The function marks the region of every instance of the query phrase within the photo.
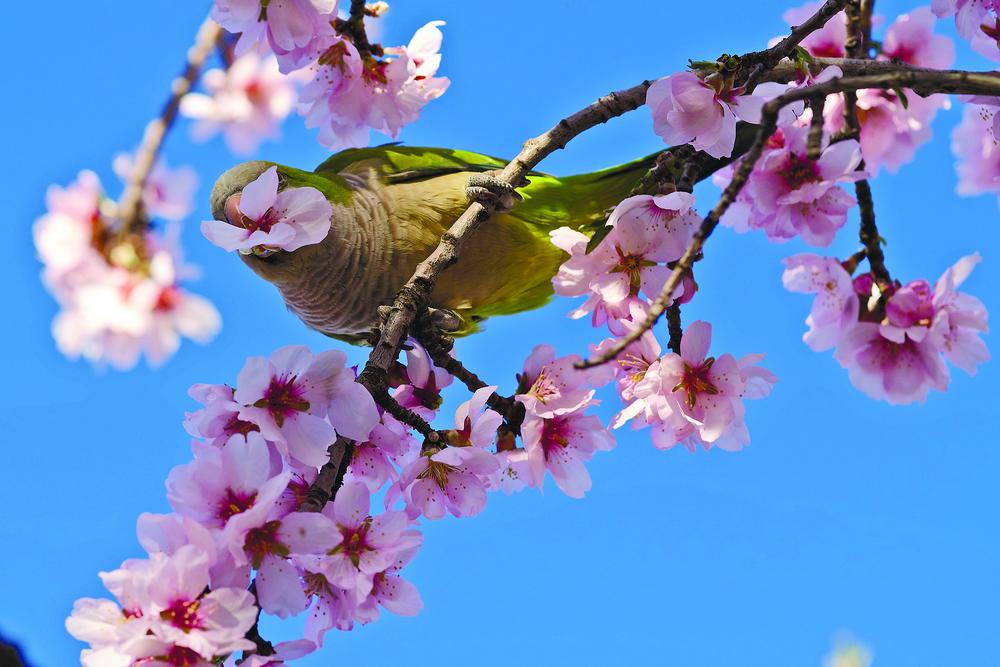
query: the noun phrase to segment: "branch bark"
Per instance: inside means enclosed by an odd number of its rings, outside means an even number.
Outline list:
[[[120,227],[117,234],[119,242],[127,237],[142,215],[142,197],[146,182],[155,164],[165,138],[175,120],[182,99],[194,86],[206,61],[216,47],[224,31],[210,18],[204,21],[198,31],[194,44],[188,51],[186,64],[182,74],[172,82],[170,95],[159,116],[147,125],[139,148],[136,153],[131,174],[128,179],[119,206]]]
[[[778,112],[787,105],[817,96],[856,91],[867,88],[893,89],[901,87],[924,90],[927,94],[946,93],[1000,96],[1000,74],[989,72],[945,71],[911,68],[898,65],[875,74],[837,78],[817,85],[796,88],[767,102],[763,108],[762,121],[753,145],[743,158],[717,204],[703,220],[682,257],[678,260],[661,293],[654,301],[642,326],[633,330],[602,354],[577,364],[581,369],[594,367],[613,360],[654,325],[665,310],[685,271],[690,268],[722,216],[739,194],[761,154],[765,143],[775,130]]]

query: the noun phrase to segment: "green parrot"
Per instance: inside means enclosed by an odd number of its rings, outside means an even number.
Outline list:
[[[311,328],[329,336],[357,344],[364,343],[376,320],[378,306],[389,305],[421,261],[435,249],[442,235],[469,205],[465,189],[471,175],[501,169],[507,161],[462,150],[385,145],[379,147],[341,151],[310,172],[262,161],[245,162],[227,171],[217,180],[210,198],[215,219],[237,225],[226,217],[226,202],[273,165],[278,167],[279,189],[309,186],[319,189],[333,205],[330,234],[320,243],[264,256],[241,254],[241,259],[258,275],[277,287],[289,309]],[[458,263],[440,275],[431,298],[431,307],[453,312],[462,319],[457,335],[471,333],[487,317],[521,312],[543,306],[554,292],[551,281],[567,255],[550,243],[549,232],[564,225],[589,233],[603,226],[607,210],[622,200],[655,162],[656,154],[627,164],[591,173],[560,178],[532,172],[529,184],[517,190],[524,199],[509,212],[498,212],[465,243]]]

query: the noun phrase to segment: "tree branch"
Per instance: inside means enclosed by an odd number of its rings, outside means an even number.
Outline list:
[[[182,74],[172,82],[170,95],[159,116],[147,125],[140,146],[135,155],[132,171],[126,183],[119,207],[120,228],[117,233],[119,241],[124,240],[142,215],[142,195],[148,177],[153,168],[166,136],[176,118],[181,100],[193,87],[205,62],[218,44],[224,31],[210,18],[204,21],[198,31],[194,45],[188,51],[186,64]]]
[[[384,390],[388,372],[414,320],[428,306],[431,292],[440,273],[457,262],[463,243],[494,213],[495,203],[474,201],[443,236],[437,248],[417,266],[416,271],[399,292],[389,310],[380,335],[358,380],[373,393]],[[572,139],[584,131],[641,106],[650,82],[645,81],[637,86],[605,96],[582,110],[562,120],[547,132],[526,142],[519,154],[496,175],[497,179],[517,188],[529,172],[544,158],[553,152],[562,148]]]
[[[739,165],[717,204],[703,220],[683,255],[676,263],[660,294],[654,301],[642,326],[632,331],[603,353],[577,364],[577,368],[583,369],[598,366],[615,358],[653,326],[665,310],[685,271],[689,270],[724,213],[735,200],[761,155],[765,142],[775,132],[778,112],[787,105],[819,95],[827,95],[870,88],[891,89],[899,87],[919,88],[931,94],[944,92],[973,95],[1000,95],[1000,74],[988,72],[921,70],[897,65],[878,74],[837,78],[817,85],[796,88],[764,104],[761,124],[754,143]]]

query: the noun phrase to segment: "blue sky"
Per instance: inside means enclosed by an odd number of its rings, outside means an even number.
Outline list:
[[[950,390],[923,405],[893,408],[861,396],[829,354],[814,354],[800,342],[810,298],[782,291],[780,259],[805,248],[796,242],[782,246],[720,228],[698,267],[701,290],[683,317],[714,322],[713,352],[762,353],[781,380],[770,398],[747,406],[753,445],[742,453],[655,451],[645,433],[619,432],[618,449],[591,462],[594,489],[582,502],[566,498],[550,483],[543,492],[493,497],[482,516],[425,525],[425,545],[406,572],[422,593],[426,608],[417,618],[390,617],[350,633],[330,634],[325,651],[298,664],[607,664],[761,667],[819,665],[836,631],[848,628],[875,649],[877,666],[996,666],[1000,584],[998,518],[1000,366],[987,362],[973,379],[955,370]],[[113,190],[112,156],[133,147],[160,102],[209,3],[95,1],[86,3],[16,3],[7,10],[8,30],[11,59],[4,75],[5,157],[0,169],[7,211],[3,344],[6,382],[0,412],[4,457],[0,472],[0,631],[22,642],[34,666],[76,665],[80,645],[62,629],[74,598],[105,594],[96,574],[140,554],[133,523],[140,511],[168,511],[162,483],[171,467],[189,459],[188,439],[180,426],[192,382],[233,382],[245,359],[296,342],[320,350],[331,344],[287,314],[276,292],[198,234],[213,177],[236,162],[220,141],[192,145],[183,122],[166,145],[169,164],[192,164],[203,177],[197,207],[183,234],[188,256],[205,270],[196,290],[214,300],[224,317],[224,330],[208,348],[189,344],[161,371],[101,372],[58,355],[48,330],[57,306],[42,288],[29,232],[49,183],[68,183],[82,167],[94,169]],[[428,19],[446,20],[442,73],[452,79],[452,88],[401,136],[409,144],[455,147],[511,157],[524,141],[602,94],[681,69],[687,61],[758,48],[784,30],[781,3],[598,2],[395,2],[384,24],[387,43],[402,43]],[[897,174],[875,181],[876,210],[893,276],[935,278],[960,256],[979,249],[985,258],[965,287],[1000,313],[1000,229],[995,198],[958,199],[947,137],[961,110],[940,113],[933,142]],[[535,342],[551,341],[561,354],[583,351],[602,334],[565,318],[571,302],[558,300],[539,312],[489,321],[486,332],[459,344],[458,352],[478,374],[510,390],[515,372]],[[574,173],[619,163],[662,147],[644,110],[584,135],[541,166],[556,174]],[[263,145],[260,156],[308,169],[328,154],[293,116],[283,142]],[[843,256],[857,248],[853,232],[846,228],[831,250]],[[877,8],[890,18],[915,5],[880,0]],[[989,68],[961,43],[959,65]],[[714,203],[716,190],[704,185],[696,191],[703,211]]]

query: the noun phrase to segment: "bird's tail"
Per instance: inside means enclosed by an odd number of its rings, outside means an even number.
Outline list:
[[[594,172],[564,177],[556,177],[539,173],[529,174],[530,185],[519,189],[525,200],[514,208],[513,215],[529,222],[540,231],[547,232],[561,226],[569,226],[588,233],[604,224],[609,210],[625,198],[654,164],[659,152],[634,161]]]

